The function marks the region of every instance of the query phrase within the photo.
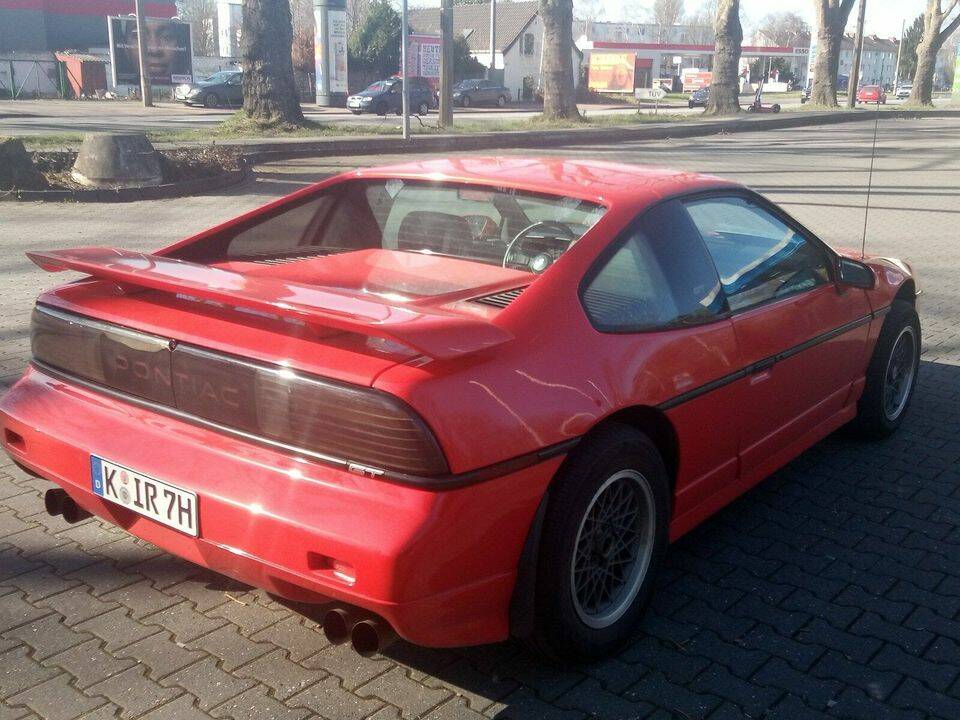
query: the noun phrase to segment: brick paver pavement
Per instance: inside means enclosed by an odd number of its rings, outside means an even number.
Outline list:
[[[960,714],[960,261],[958,251],[960,123],[928,120],[882,124],[868,250],[910,257],[922,277],[925,348],[917,398],[902,432],[883,443],[855,442],[841,436],[830,437],[672,547],[641,634],[619,657],[587,667],[551,668],[512,644],[437,652],[398,643],[384,657],[361,659],[346,648],[327,645],[313,621],[278,604],[262,593],[201,570],[94,520],[72,526],[44,514],[40,498],[48,483],[28,477],[7,462],[0,469],[0,718],[144,718],[166,720],[324,717],[330,720],[417,718],[817,718],[959,718]],[[38,290],[57,280],[29,266],[21,251],[27,247],[109,244],[151,248],[292,188],[330,167],[305,160],[268,167],[255,185],[221,196],[122,206],[0,205],[0,375],[8,385],[27,361],[29,307]],[[566,151],[562,153],[702,168],[742,179],[781,202],[831,242],[858,242],[871,124]]]

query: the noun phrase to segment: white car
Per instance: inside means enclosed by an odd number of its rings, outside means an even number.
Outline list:
[[[912,90],[912,83],[905,83],[898,86],[895,96],[898,99],[904,99],[908,98]]]

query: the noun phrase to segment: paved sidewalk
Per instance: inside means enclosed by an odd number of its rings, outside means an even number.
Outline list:
[[[883,124],[874,182],[869,250],[911,258],[920,273],[925,344],[919,391],[903,431],[886,442],[862,443],[836,435],[824,441],[672,547],[642,633],[617,659],[585,667],[557,670],[510,644],[450,651],[426,650],[399,643],[382,658],[362,659],[343,647],[328,646],[312,621],[273,602],[266,595],[205,572],[94,520],[71,526],[44,514],[40,497],[47,486],[0,460],[0,719],[145,718],[152,720],[325,718],[332,720],[531,718],[708,718],[712,720],[838,718],[910,720],[960,718],[960,267],[956,227],[960,212],[960,122],[925,120]],[[120,206],[0,205],[0,386],[13,380],[28,359],[28,310],[38,290],[66,277],[43,274],[22,257],[24,248],[109,244],[148,249],[207,226],[358,160],[346,158],[267,165],[254,185],[216,195]],[[781,203],[832,243],[859,243],[871,123],[824,129],[813,128],[657,143],[578,148],[557,153],[699,168],[744,180]]]

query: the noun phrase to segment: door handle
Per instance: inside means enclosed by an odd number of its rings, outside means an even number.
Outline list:
[[[757,362],[752,367],[752,373],[756,374],[768,370],[774,366],[777,361],[777,357],[773,356]]]

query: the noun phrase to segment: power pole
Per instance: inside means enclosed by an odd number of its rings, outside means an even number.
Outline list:
[[[863,34],[864,28],[866,0],[859,0],[858,16],[850,78],[848,82],[848,91],[846,103],[846,108],[854,108],[856,103],[856,96],[858,90],[861,58],[863,43]]]
[[[453,0],[441,0],[441,36],[442,48],[440,68],[440,86],[439,123],[440,127],[445,128],[452,127],[453,123],[452,91],[453,69]]]
[[[903,41],[905,30],[905,17],[902,21],[901,32],[898,44],[898,50],[895,70],[894,79],[894,94],[898,90],[899,82],[899,71],[902,55]]]
[[[146,54],[146,24],[143,9],[143,5],[142,0],[135,0],[135,10],[138,44],[138,54],[141,85],[142,102],[144,107],[153,107],[150,81],[147,73]]]
[[[488,80],[494,81],[496,49],[496,0],[491,0],[490,3],[490,61],[487,76]]]
[[[401,43],[402,107],[402,135],[405,141],[410,138],[410,89],[408,73],[408,5],[407,0],[401,0],[401,18],[402,22]]]

